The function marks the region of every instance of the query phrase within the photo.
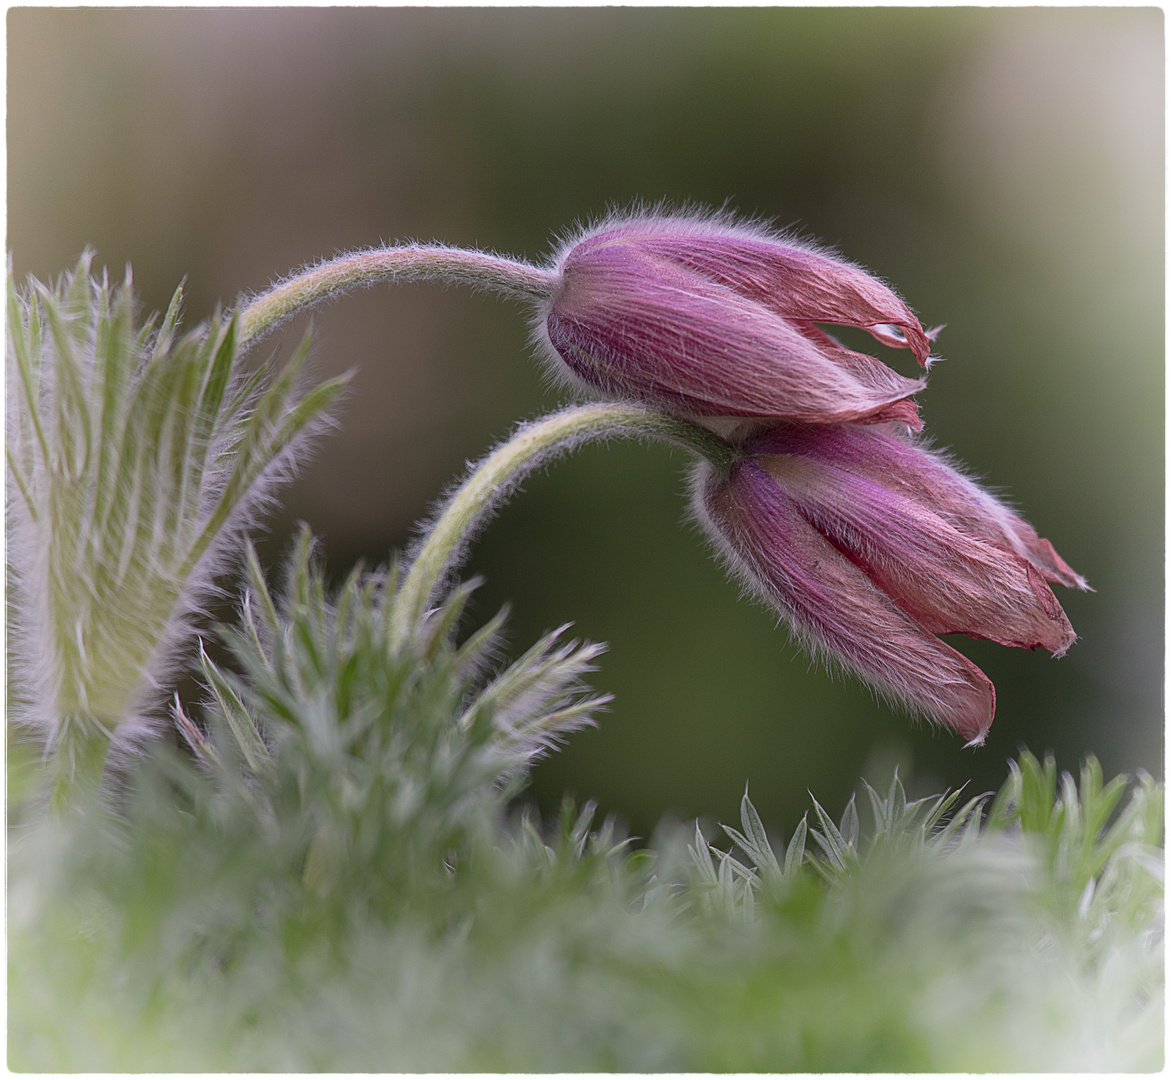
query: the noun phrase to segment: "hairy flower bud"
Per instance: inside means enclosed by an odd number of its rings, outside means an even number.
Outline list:
[[[972,663],[934,635],[956,633],[1061,655],[1076,637],[1048,582],[1086,588],[1086,584],[1033,529],[938,455],[882,427],[781,424],[751,439],[726,477],[702,465],[695,480],[695,511],[722,553],[763,599],[778,611],[815,652],[836,659],[883,692],[957,731],[975,745],[982,742],[994,718],[995,692],[990,680]]]
[[[913,396],[926,381],[904,377],[875,358],[845,348],[816,324],[823,323],[861,327],[882,343],[911,350],[921,366],[926,366],[931,342],[913,313],[889,288],[856,266],[758,227],[733,224],[722,217],[644,216],[610,219],[566,245],[555,261],[556,287],[541,310],[537,334],[559,370],[580,386],[701,421],[721,417],[825,423],[901,421],[917,431],[921,426]]]

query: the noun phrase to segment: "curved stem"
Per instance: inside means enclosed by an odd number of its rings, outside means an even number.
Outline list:
[[[476,467],[451,498],[422,543],[400,589],[390,634],[393,646],[400,649],[451,569],[459,562],[468,543],[493,508],[505,499],[530,472],[552,457],[590,441],[616,436],[653,438],[682,447],[710,461],[716,468],[727,472],[738,454],[735,448],[705,429],[681,419],[631,405],[604,403],[569,408],[522,427],[512,438],[492,452]]]
[[[318,303],[351,290],[384,282],[388,283],[435,280],[466,284],[519,297],[540,299],[549,295],[556,277],[553,272],[525,263],[481,252],[438,245],[409,245],[364,251],[342,256],[292,276],[249,302],[239,311],[239,348],[244,349],[292,317]]]

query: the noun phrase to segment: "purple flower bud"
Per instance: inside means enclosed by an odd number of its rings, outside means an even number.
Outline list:
[[[572,381],[604,395],[638,401],[660,410],[701,420],[726,417],[823,423],[899,421],[918,431],[921,426],[913,396],[926,380],[906,378],[871,356],[848,350],[815,324],[824,323],[861,327],[882,343],[911,350],[921,366],[926,366],[931,342],[913,313],[890,289],[858,267],[757,227],[732,224],[721,217],[649,216],[610,219],[565,246],[554,263],[558,285],[540,313],[537,335],[560,370],[562,360]]]
[[[973,744],[981,744],[993,720],[996,692],[977,666],[934,636],[954,632],[1022,648],[1044,648],[1060,656],[1076,637],[1048,582],[1086,588],[1086,584],[1031,527],[935,453],[898,434],[897,428],[780,424],[751,439],[726,478],[705,463],[696,473],[695,510],[719,549],[761,597],[784,616],[815,653],[834,658],[885,693],[957,731]]]

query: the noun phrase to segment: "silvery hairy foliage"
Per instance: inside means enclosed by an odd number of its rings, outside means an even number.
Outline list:
[[[536,760],[568,733],[588,723],[607,698],[592,694],[584,682],[602,647],[562,640],[564,628],[547,635],[516,660],[489,674],[500,643],[503,613],[458,643],[455,632],[474,585],[458,586],[414,624],[405,642],[397,642],[392,632],[400,575],[398,564],[377,571],[357,567],[334,593],[327,589],[308,531],[303,529],[286,562],[284,592],[273,595],[251,546],[246,551],[246,579],[238,624],[220,629],[230,651],[231,668],[201,655],[202,675],[211,692],[206,725],[197,725],[180,711],[179,724],[197,758],[217,783],[237,788],[245,777],[258,829],[276,828],[306,837],[304,876],[321,890],[345,886],[360,894],[398,879],[430,843],[457,852],[464,836],[497,813]]]
[[[833,820],[822,807],[783,844],[745,798],[731,848],[665,829],[641,848],[571,804],[550,824],[508,810],[495,728],[487,717],[462,729],[452,723],[468,700],[451,689],[461,650],[421,635],[425,655],[404,656],[377,676],[363,663],[334,665],[329,641],[306,636],[293,599],[278,617],[286,645],[265,649],[275,666],[254,709],[270,723],[252,769],[229,722],[212,710],[201,765],[160,749],[138,769],[121,812],[85,815],[63,831],[39,824],[18,840],[10,873],[10,969],[21,993],[12,999],[8,1048],[13,1067],[34,1070],[823,1072],[1151,1070],[1162,1058],[1162,789],[1148,778],[1104,785],[1092,760],[1076,780],[1024,754],[997,797],[908,799],[898,779]],[[281,690],[294,670],[331,674],[307,679],[296,701]],[[337,726],[333,702],[349,694],[358,720]]]
[[[124,744],[148,728],[197,615],[216,578],[238,552],[237,538],[291,470],[294,451],[341,390],[345,379],[331,380],[300,393],[308,342],[287,363],[246,369],[238,353],[235,318],[219,316],[184,333],[180,330],[181,289],[163,317],[139,322],[129,273],[119,286],[91,275],[92,253],[85,253],[74,270],[47,287],[33,279],[23,291],[9,284],[7,353],[8,571],[12,719],[52,748],[62,785],[99,776],[112,739]]]

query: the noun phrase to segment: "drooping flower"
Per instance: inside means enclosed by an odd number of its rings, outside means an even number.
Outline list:
[[[1086,584],[1028,524],[935,453],[896,432],[877,426],[780,424],[750,439],[726,477],[705,464],[696,471],[694,510],[725,557],[763,599],[776,609],[814,652],[837,660],[886,694],[958,732],[973,744],[982,743],[995,713],[995,688],[978,667],[935,635],[957,633],[1024,648],[1045,648],[1059,657],[1076,637],[1048,583],[1087,588]]]
[[[901,421],[917,431],[921,426],[913,396],[926,381],[904,377],[874,357],[845,348],[817,324],[858,326],[886,345],[910,349],[922,367],[927,364],[931,341],[914,314],[888,287],[858,267],[806,245],[718,217],[649,215],[610,219],[567,244],[555,259],[556,286],[540,311],[537,336],[562,374],[585,388],[704,422],[725,417],[824,423]]]

